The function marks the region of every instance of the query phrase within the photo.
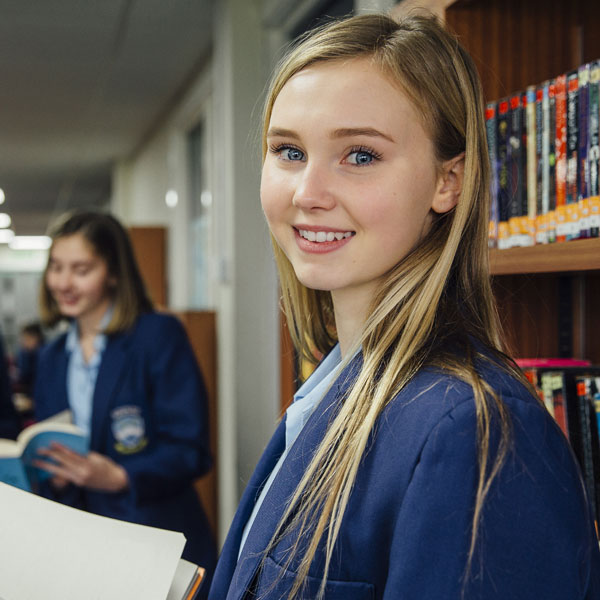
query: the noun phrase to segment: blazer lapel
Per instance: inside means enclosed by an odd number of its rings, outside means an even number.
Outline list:
[[[121,334],[109,338],[108,342],[103,354],[98,374],[93,398],[92,417],[93,425],[90,446],[93,450],[99,448],[100,440],[106,439],[106,429],[108,425],[110,400],[112,396],[126,362],[126,347],[129,336]]]
[[[329,423],[333,420],[340,402],[353,378],[361,359],[357,356],[341,374],[325,396],[318,404],[292,447],[263,502],[250,531],[233,575],[230,590],[235,592],[226,600],[236,600],[243,597],[251,585],[269,542],[277,527],[289,502],[325,433]]]
[[[216,598],[225,598],[231,582],[237,564],[240,544],[244,528],[250,516],[261,489],[285,449],[285,418],[280,422],[259,461],[243,494],[226,538],[213,579],[211,591],[217,593]]]

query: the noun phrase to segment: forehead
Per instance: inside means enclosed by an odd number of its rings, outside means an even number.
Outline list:
[[[57,238],[52,244],[51,253],[51,258],[55,259],[76,261],[87,260],[93,260],[98,257],[91,243],[86,240],[84,236],[79,233],[75,233]]]
[[[420,115],[400,86],[370,58],[324,61],[308,66],[291,77],[282,88],[273,105],[270,122],[272,123],[280,118],[305,118],[323,116],[335,117],[338,121],[357,118],[369,120],[375,125],[379,122],[386,123],[390,117],[420,119]]]

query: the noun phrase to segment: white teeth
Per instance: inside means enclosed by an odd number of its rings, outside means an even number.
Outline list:
[[[343,232],[331,232],[320,231],[318,232],[306,230],[298,230],[301,236],[309,241],[318,243],[323,242],[331,242],[335,240],[339,240],[350,237],[353,234],[350,231],[342,233]]]

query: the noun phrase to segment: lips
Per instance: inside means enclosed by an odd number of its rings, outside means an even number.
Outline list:
[[[302,227],[294,227],[296,241],[300,250],[309,254],[327,254],[336,251],[349,243],[354,236],[356,232],[343,230],[334,230],[334,229],[300,226]]]

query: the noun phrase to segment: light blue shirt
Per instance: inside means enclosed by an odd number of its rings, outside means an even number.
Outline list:
[[[243,532],[238,559],[253,523],[265,497],[275,477],[279,471],[293,444],[315,408],[338,375],[338,367],[341,362],[341,352],[338,343],[294,395],[292,403],[286,412],[286,442],[285,449],[263,487]]]
[[[79,427],[89,436],[91,432],[91,428],[93,397],[103,352],[107,343],[107,336],[99,332],[94,339],[94,354],[88,363],[85,360],[79,339],[77,320],[73,320],[69,327],[66,340],[66,349],[69,355],[67,370],[67,392],[69,404],[73,419],[73,423]],[[104,330],[110,321],[114,309],[110,306],[100,322],[100,331]]]

